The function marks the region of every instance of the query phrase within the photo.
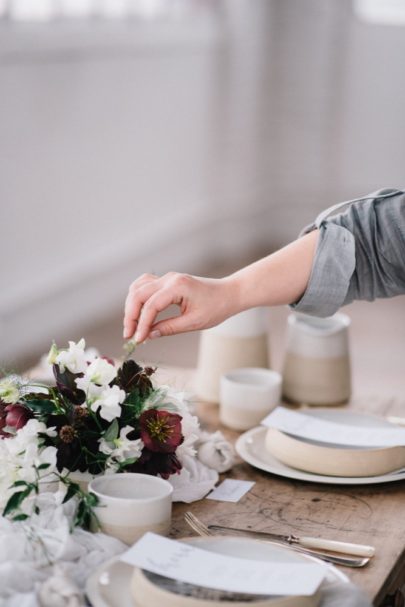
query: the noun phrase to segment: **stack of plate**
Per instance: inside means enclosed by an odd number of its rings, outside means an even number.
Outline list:
[[[317,441],[294,436],[274,428],[259,427],[251,430],[240,437],[235,445],[239,455],[246,461],[257,468],[285,477],[316,482],[338,484],[371,484],[405,479],[405,447],[401,446],[394,447],[372,448],[339,445],[328,442]],[[376,416],[348,411],[325,409],[305,410],[305,415],[331,422],[339,423],[355,427],[392,428],[392,424]]]
[[[136,569],[121,561],[118,557],[103,566],[90,577],[86,586],[86,594],[93,607],[163,607],[235,607],[318,607],[322,590],[327,590],[328,585],[348,582],[347,577],[332,566],[323,564],[325,568],[325,577],[320,589],[313,596],[286,596],[282,597],[255,595],[240,595],[202,588]],[[291,563],[320,561],[294,551],[287,547],[248,538],[243,538],[218,536],[189,538],[185,540],[200,548],[225,555],[269,562],[273,561]]]

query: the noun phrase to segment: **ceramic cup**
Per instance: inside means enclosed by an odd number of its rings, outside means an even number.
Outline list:
[[[160,478],[144,474],[132,473],[120,473],[116,474],[98,476],[89,483],[89,491],[95,494],[100,500],[94,510],[100,524],[100,531],[119,539],[127,544],[132,544],[146,532],[150,531],[164,535],[168,534],[171,522],[172,498],[173,487],[169,482]]]
[[[220,379],[221,375],[233,369],[244,367],[259,367],[268,368],[270,363],[268,344],[268,316],[266,308],[255,308],[240,313],[231,317],[217,326],[202,332],[200,337],[196,384],[195,388],[199,398],[205,401],[219,403],[219,397]]]
[[[300,314],[291,314],[288,319],[287,345],[283,371],[283,397],[292,402],[313,405],[334,405],[346,402],[350,398],[351,388],[351,379],[348,334],[350,320],[348,316],[341,314],[337,314],[329,318],[322,319]]]
[[[233,370],[221,376],[220,389],[220,421],[230,428],[237,430],[246,430],[259,425],[261,420],[280,402],[282,378],[280,374],[272,370],[260,368],[242,368]]]

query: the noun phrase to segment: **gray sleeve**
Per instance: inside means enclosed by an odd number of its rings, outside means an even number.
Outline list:
[[[382,190],[373,196],[353,201],[345,212],[323,219],[305,229],[303,234],[319,227],[319,240],[307,289],[299,301],[290,306],[296,311],[323,317],[332,315],[342,306],[356,300],[372,300],[382,297],[390,297],[405,293],[405,193],[397,190]]]

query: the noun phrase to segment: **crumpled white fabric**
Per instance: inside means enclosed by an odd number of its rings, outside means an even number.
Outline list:
[[[201,499],[213,489],[219,478],[219,474],[231,468],[235,461],[235,452],[233,447],[220,431],[213,433],[204,432],[198,428],[194,432],[191,447],[181,453],[180,458],[182,469],[180,474],[170,476],[169,481],[174,488],[173,501],[190,503]]]
[[[38,601],[41,607],[80,607],[83,603],[83,598],[79,588],[65,572],[62,565],[55,565],[53,573],[40,587],[38,593]]]
[[[178,501],[188,503],[202,499],[208,493],[213,489],[219,478],[218,472],[206,466],[195,457],[187,455],[182,456],[182,469],[180,473],[173,475],[168,479],[174,488],[173,497],[173,501]]]
[[[226,440],[222,432],[218,431],[214,433],[210,433],[202,431],[197,444],[197,456],[202,463],[220,473],[222,473],[231,469],[235,462],[235,451],[233,446],[230,442]]]
[[[89,575],[104,562],[126,550],[127,546],[118,540],[100,533],[95,534],[79,529],[70,532],[70,524],[73,504],[61,505],[61,493],[43,493],[39,497],[40,514],[27,521],[15,524],[0,516],[0,607],[50,607],[51,603],[39,602],[39,597],[52,596],[52,607],[73,607],[84,604],[82,591]]]

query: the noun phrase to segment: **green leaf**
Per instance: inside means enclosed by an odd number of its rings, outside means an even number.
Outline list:
[[[16,481],[10,486],[15,487],[24,486],[28,486],[28,484],[27,482],[22,480],[17,480],[19,481]]]
[[[48,468],[52,465],[49,463],[43,463],[41,464],[37,467],[38,472],[39,470],[43,470]]]
[[[139,417],[143,410],[144,406],[145,398],[141,396],[139,390],[136,388],[129,393],[123,405],[123,411],[122,416],[126,422],[127,421],[132,422]]]
[[[103,436],[104,439],[108,442],[112,442],[118,437],[119,429],[119,425],[117,419],[114,419],[110,426],[108,427]]]
[[[12,518],[13,521],[21,521],[25,520],[29,518],[29,515],[24,513],[20,513]]]
[[[49,414],[53,413],[57,411],[57,407],[56,407],[54,402],[47,399],[41,399],[37,398],[37,399],[28,400],[24,401],[25,406],[35,413],[44,414]]]
[[[63,500],[63,503],[65,503],[69,501],[71,499],[77,494],[77,490],[78,486],[76,483],[73,483],[69,484],[66,494]]]
[[[128,458],[120,462],[119,463],[119,470],[123,470],[126,467],[136,462],[138,458],[132,457],[130,458]]]
[[[99,503],[99,499],[98,496],[93,493],[88,493],[87,498],[87,502],[90,507],[94,507],[95,506]]]
[[[7,502],[5,507],[3,511],[3,516],[6,516],[15,510],[19,508],[24,500],[31,492],[31,488],[28,488],[23,491],[16,492],[12,494]]]

